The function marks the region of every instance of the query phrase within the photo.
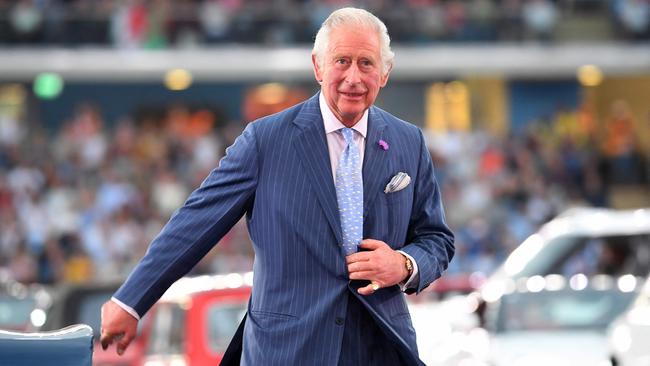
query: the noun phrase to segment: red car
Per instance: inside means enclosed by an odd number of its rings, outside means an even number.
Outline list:
[[[151,330],[147,338],[143,366],[169,366],[218,365],[228,345],[247,309],[247,304],[251,293],[252,273],[206,276],[191,278],[184,278],[176,282],[165,294],[149,313]]]
[[[93,349],[93,366],[142,366],[144,363],[144,356],[148,342],[151,325],[150,318],[147,314],[140,322],[138,326],[138,334],[137,336],[122,355],[118,355],[115,350],[115,345],[106,350],[103,350],[98,337],[96,337]]]

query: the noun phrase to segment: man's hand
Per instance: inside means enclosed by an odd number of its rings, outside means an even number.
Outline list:
[[[100,342],[104,351],[115,341],[117,342],[116,347],[118,355],[122,355],[130,343],[135,338],[137,331],[137,326],[138,320],[110,299],[101,307],[101,331]]]
[[[357,280],[370,280],[371,284],[357,290],[361,295],[371,295],[374,291],[373,284],[377,285],[381,288],[391,286],[400,283],[406,279],[408,272],[405,267],[405,257],[400,253],[392,249],[389,245],[382,241],[371,239],[364,239],[359,247],[370,250],[352,254],[346,257],[350,279]]]

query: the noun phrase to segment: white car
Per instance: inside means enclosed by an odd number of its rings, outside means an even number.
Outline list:
[[[583,285],[576,277],[565,286],[557,289],[547,288],[537,291],[533,282],[540,281],[541,277],[533,277],[534,281],[527,281],[530,289],[505,294],[497,301],[487,304],[485,316],[486,321],[484,334],[487,352],[483,356],[487,365],[502,366],[606,366],[610,365],[605,331],[614,318],[624,312],[638,292],[637,280],[632,276],[617,278],[596,277],[585,283],[586,287],[579,289]]]
[[[645,366],[650,365],[650,329],[650,277],[646,282],[644,289],[640,293],[630,308],[613,322],[608,331],[608,342],[611,358],[611,362],[613,366]]]
[[[423,361],[430,366],[585,366],[612,366],[607,349],[606,329],[613,319],[623,313],[638,294],[644,279],[628,275],[617,277],[602,275],[589,278],[581,274],[568,278],[557,275],[544,276],[536,276],[514,280],[505,280],[503,293],[498,299],[485,303],[484,324],[481,328],[475,325],[479,320],[475,317],[474,324],[458,316],[464,309],[466,314],[472,302],[470,297],[463,302],[458,299],[441,303],[425,312],[422,306],[412,309],[413,320],[418,328],[418,344]],[[428,333],[421,324],[428,322],[430,326]]]
[[[472,323],[482,325],[486,322],[483,310],[488,304],[499,301],[508,291],[506,282],[526,279],[545,283],[538,291],[552,290],[557,278],[562,275],[568,283],[573,282],[586,289],[590,284],[590,279],[603,277],[598,275],[609,275],[617,283],[621,280],[626,289],[639,277],[646,277],[650,271],[650,209],[620,210],[585,208],[575,208],[567,211],[544,225],[518,247],[482,286],[479,292],[466,298],[466,305],[440,305],[426,311],[438,311],[449,308],[454,309],[456,313],[436,317],[437,322],[428,321],[425,310],[417,309],[421,314],[414,314],[414,323],[418,336],[418,343],[422,359],[429,365],[443,365],[470,366],[487,365],[486,361],[493,346],[504,343],[503,338],[496,343],[487,341],[491,334],[484,328],[467,326]],[[547,348],[538,343],[536,348],[546,354],[540,359],[548,361],[550,356],[555,361],[545,363],[555,366],[563,364],[554,358],[556,347]],[[607,353],[602,329],[598,340],[601,351]],[[562,338],[561,344],[572,344],[568,339]],[[533,334],[526,333],[524,338],[532,338]],[[447,334],[447,339],[440,340],[443,333]],[[444,331],[431,331],[434,326]],[[575,335],[563,334],[570,338]],[[591,366],[601,366],[594,362]],[[602,360],[600,353],[596,358]]]
[[[567,211],[545,224],[534,234],[528,238],[510,254],[506,260],[488,279],[481,288],[481,296],[488,301],[496,299],[502,294],[503,280],[534,276],[556,274],[568,277],[580,274],[590,277],[601,274],[616,276],[631,274],[635,276],[646,277],[650,272],[650,209],[622,210],[587,208],[575,208]]]

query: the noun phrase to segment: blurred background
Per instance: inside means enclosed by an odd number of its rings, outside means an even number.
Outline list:
[[[314,34],[332,10],[349,5],[367,8],[387,23],[397,61],[387,87],[380,94],[377,105],[421,127],[426,135],[443,195],[448,221],[457,236],[457,251],[448,275],[491,274],[512,251],[550,219],[574,206],[632,209],[650,206],[650,3],[646,0],[414,0],[402,1],[284,0],[271,2],[258,0],[0,0],[0,273],[4,281],[54,286],[124,279],[169,217],[216,164],[248,122],[302,101],[318,91],[311,68],[310,53]],[[253,252],[242,220],[193,271],[193,275],[251,271]]]

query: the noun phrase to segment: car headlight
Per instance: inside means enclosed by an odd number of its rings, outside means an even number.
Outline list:
[[[47,315],[45,311],[41,309],[34,309],[30,314],[30,320],[33,326],[38,329],[39,328],[45,324],[47,317]]]

